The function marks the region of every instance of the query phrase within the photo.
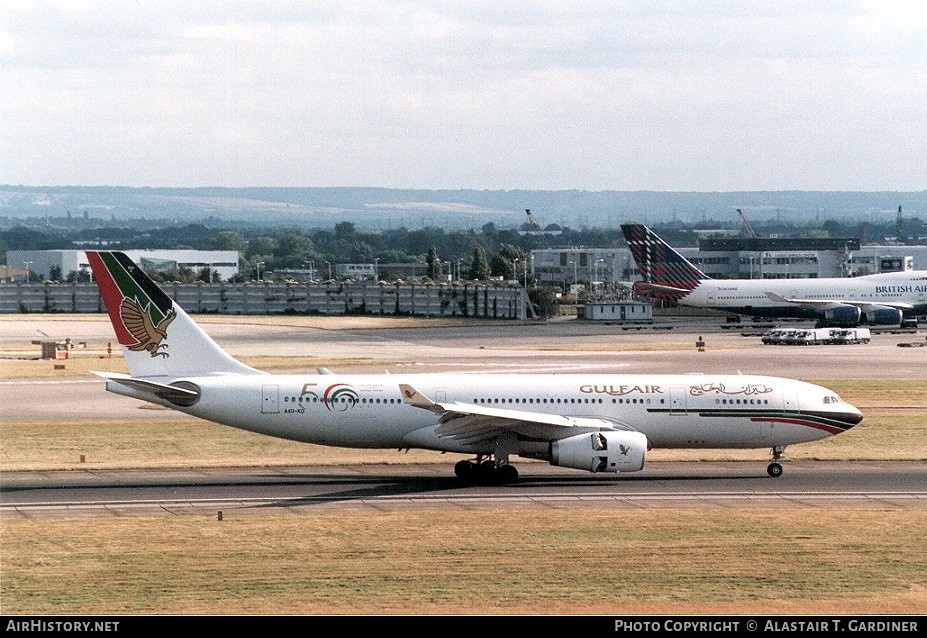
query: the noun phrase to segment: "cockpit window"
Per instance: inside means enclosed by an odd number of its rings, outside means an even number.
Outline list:
[[[835,395],[825,395],[823,399],[824,404],[835,404],[840,403],[839,397]]]

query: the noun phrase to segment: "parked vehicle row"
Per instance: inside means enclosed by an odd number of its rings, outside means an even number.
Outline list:
[[[871,334],[869,328],[815,328],[811,329],[773,329],[766,332],[762,337],[762,343],[769,345],[820,345],[843,344],[865,344],[870,342]]]

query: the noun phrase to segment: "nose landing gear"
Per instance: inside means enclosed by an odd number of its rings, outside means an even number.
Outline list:
[[[785,446],[776,446],[772,448],[772,459],[767,468],[767,472],[770,477],[776,478],[782,475],[783,469],[779,462],[783,455]]]

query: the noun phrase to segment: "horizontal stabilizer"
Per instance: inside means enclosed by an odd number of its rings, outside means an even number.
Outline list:
[[[165,401],[175,405],[189,406],[194,404],[199,398],[200,394],[197,390],[140,379],[134,378],[128,375],[116,373],[92,372],[107,380],[107,389],[112,389],[109,384],[115,384],[133,390],[132,396],[145,395]]]
[[[656,284],[648,282],[641,281],[639,282],[635,282],[633,287],[638,294],[653,293],[658,293],[682,295],[689,293],[692,290],[685,288],[681,288],[672,286]]]

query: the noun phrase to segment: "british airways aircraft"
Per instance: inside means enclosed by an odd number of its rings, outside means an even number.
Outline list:
[[[272,375],[247,366],[226,353],[124,253],[95,251],[86,253],[130,374],[102,373],[109,391],[166,407],[222,424],[283,439],[350,448],[414,448],[473,455],[455,464],[455,475],[468,480],[516,481],[519,473],[509,460],[514,456],[548,461],[552,465],[594,472],[632,472],[642,470],[650,448],[770,448],[773,454],[767,470],[772,477],[782,474],[781,458],[785,447],[842,433],[862,421],[862,413],[829,389],[797,380],[751,375],[464,374],[342,375],[323,369],[317,374]]]
[[[728,313],[780,319],[797,318],[817,320],[819,327],[855,327],[863,324],[895,326],[903,323],[917,325],[917,316],[927,314],[927,270],[884,273],[847,278],[795,279],[712,279],[676,251],[646,226],[638,224],[624,224],[622,229],[643,281],[634,282],[633,288],[638,295],[673,301],[681,305],[711,309]]]

